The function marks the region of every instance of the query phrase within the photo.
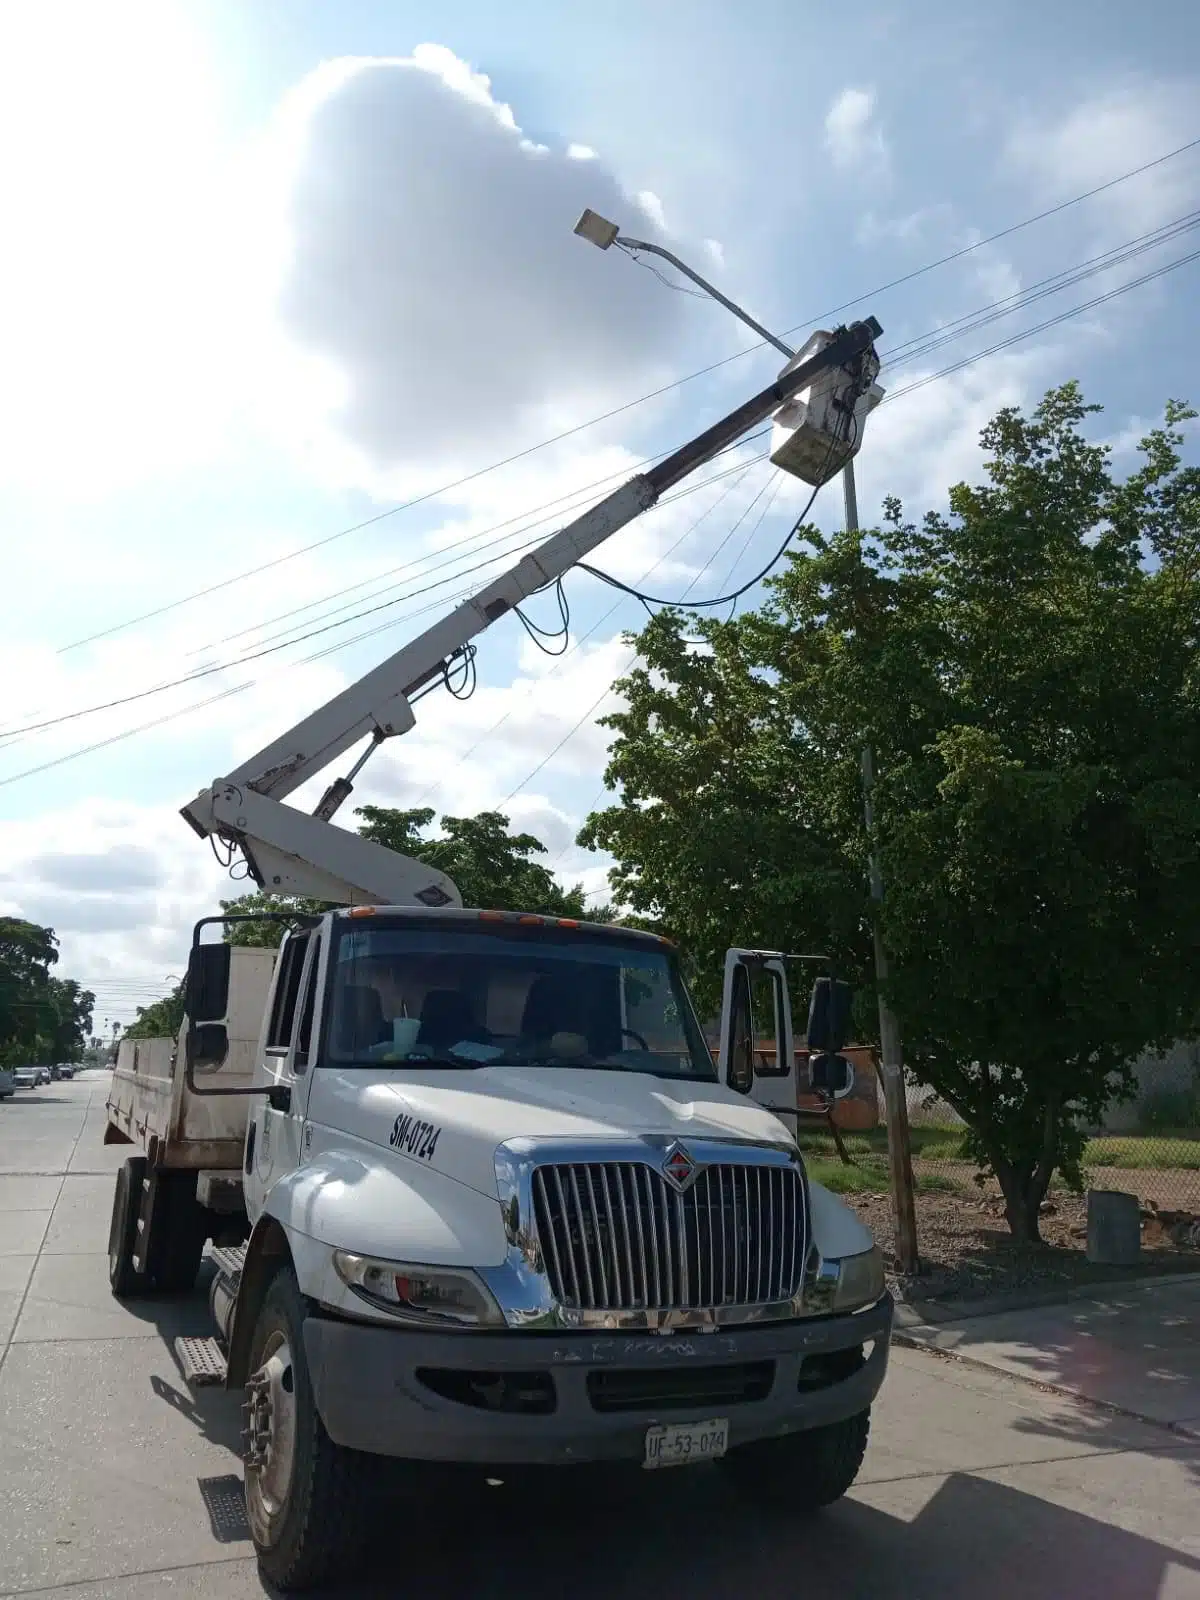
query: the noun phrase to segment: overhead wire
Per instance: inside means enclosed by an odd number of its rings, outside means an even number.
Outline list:
[[[505,806],[531,782],[594,714],[603,701],[613,692],[614,679],[601,692],[557,743],[535,766],[517,786],[510,791],[499,804]],[[684,598],[715,562],[725,548],[742,519],[738,520],[692,579],[684,592]],[[623,675],[635,661],[637,654],[636,649],[628,657],[618,676]],[[761,496],[765,483],[754,500]]]
[[[898,398],[1013,345],[1035,333],[1045,330],[1192,261],[1200,258],[1200,249],[1067,311],[1032,328],[1026,329],[937,373],[925,376],[886,397],[884,402]],[[548,754],[502,803],[507,804],[563,747],[579,730],[611,690],[611,684],[584,713]],[[822,483],[817,486],[771,563],[734,594],[739,595],[761,580],[779,560],[794,535],[807,519]],[[631,587],[580,562],[581,567],[613,586],[644,601],[653,598],[636,593]],[[685,596],[673,602],[663,601],[658,603],[692,609],[722,603],[728,596],[708,601],[688,601]]]
[[[671,557],[683,542],[692,536],[741,484],[750,470],[752,463],[733,479],[719,497],[696,518],[647,570],[639,581],[644,581],[660,566]],[[458,759],[459,766],[470,759],[473,754],[505,724],[514,713],[515,707],[509,707]],[[624,602],[619,599],[583,633],[579,635],[561,660],[574,653],[608,621]],[[441,787],[444,780],[435,780],[419,797],[416,804],[420,805]]]
[[[885,397],[884,404],[893,401],[914,390],[936,381],[1014,345],[1024,339],[1057,325],[1069,319],[1158,278],[1200,257],[1200,250],[1189,254],[1143,275],[1138,278],[1122,284],[1104,294],[1065,310],[1054,317],[1031,327],[1023,329],[983,351],[977,352],[937,372],[928,374],[899,390],[894,391]],[[65,761],[72,760],[154,727],[159,726],[164,722],[219,701],[252,686],[252,682],[246,684],[234,686],[164,717],[154,719],[149,722],[124,731],[109,738],[67,753],[50,761],[0,779],[0,788],[7,785],[59,765]],[[143,698],[153,691],[146,691],[92,708],[86,708],[82,711],[67,714],[62,718],[49,719],[43,724],[29,725],[9,731],[5,738],[36,731],[42,727],[48,726],[96,711],[111,709],[116,705],[127,703],[131,699]],[[764,576],[772,563],[745,585],[738,587],[737,595],[744,593]],[[319,628],[288,642],[297,644],[308,638],[327,631],[327,628]],[[711,601],[689,603],[691,607],[710,604],[724,603],[732,597],[727,595]],[[375,631],[382,631],[377,629],[357,636],[353,639],[342,641],[333,648],[342,648]],[[192,678],[203,674],[197,673],[171,684],[159,687],[176,687]],[[583,569],[603,578],[606,583],[610,579],[589,566],[581,564]],[[668,498],[675,499],[695,488],[702,487],[703,482]],[[240,664],[244,661],[256,659],[257,655],[253,654],[241,658],[233,664]],[[618,579],[613,586],[624,588],[627,593],[634,594],[633,590],[628,586],[621,585]],[[360,617],[382,608],[374,607],[350,620],[356,620]],[[663,600],[655,603],[668,604],[679,604],[679,600]],[[205,669],[205,672],[230,669],[228,665],[220,668]],[[432,585],[423,590],[416,591],[419,595],[438,585]],[[714,481],[710,478],[702,481],[705,483]],[[669,503],[668,499],[659,504]],[[806,507],[805,516],[810,508]],[[272,653],[265,650],[262,654]],[[283,648],[283,645],[271,648]],[[1012,309],[1019,309],[1019,304]],[[734,467],[731,471],[739,470]],[[970,331],[965,329],[960,332]]]
[[[0,748],[16,743],[20,738],[84,717],[115,709],[245,665],[400,604],[440,589],[541,544],[544,535],[534,537],[493,552],[481,561],[399,597],[360,610],[338,622],[329,622],[311,628],[293,638],[267,644],[226,661],[195,668],[180,676],[122,696],[37,721],[0,730]],[[660,500],[650,511],[664,507],[742,469],[743,463],[738,463],[720,473],[712,474]],[[372,636],[379,629],[371,629],[340,642],[338,648]],[[749,442],[765,437],[763,432],[746,437],[720,454],[742,448]],[[411,619],[407,616],[393,620],[397,622]],[[474,591],[466,590],[463,597]]]
[[[204,709],[253,688],[262,680],[250,679],[238,684],[228,686],[214,694],[83,746],[61,754],[16,773],[0,777],[0,788],[53,769],[179,719],[195,711]],[[431,610],[440,608],[442,602],[434,602],[417,612],[379,624],[347,640],[342,640],[287,665],[285,670],[317,661]],[[660,500],[651,511],[673,503],[729,475],[767,458],[765,451],[745,462],[704,479]],[[454,598],[461,599],[473,592],[469,588]]]
[[[429,502],[551,446],[565,440],[720,369],[767,346],[766,341],[758,341],[693,372],[514,453],[307,544],[61,646],[58,653],[66,653],[168,613],[289,562],[403,512]],[[784,330],[785,336],[910,282],[1147,173],[1200,146],[1200,136],[1138,166],[898,276]]]

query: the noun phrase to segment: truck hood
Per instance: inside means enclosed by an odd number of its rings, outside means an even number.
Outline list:
[[[505,1066],[397,1075],[394,1070],[321,1068],[315,1073],[308,1110],[309,1120],[321,1128],[324,1147],[336,1142],[338,1132],[439,1172],[493,1198],[497,1196],[495,1153],[499,1145],[514,1138],[627,1139],[648,1134],[686,1139],[721,1138],[777,1144],[794,1142],[782,1122],[762,1107],[714,1082],[672,1080],[631,1072]]]

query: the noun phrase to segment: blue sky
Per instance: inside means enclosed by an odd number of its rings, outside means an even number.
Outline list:
[[[829,309],[855,297],[885,325],[885,352],[1172,222],[1200,207],[1200,149],[891,290],[869,291],[1200,137],[1200,16],[1183,2],[1155,7],[1153,24],[1118,4],[824,7],[620,4],[600,10],[277,0],[114,0],[101,17],[81,0],[48,0],[31,16],[0,19],[0,107],[12,249],[0,267],[1,579],[10,602],[1,652],[5,730],[75,712],[211,667],[198,682],[0,742],[0,906],[56,926],[67,969],[97,986],[106,1014],[128,1017],[182,962],[187,929],[224,885],[219,871],[176,816],[178,806],[411,636],[508,551],[736,403],[777,369],[774,353],[760,350],[445,494],[442,486],[729,355],[751,342],[717,306],[673,292],[615,252],[602,256],[570,235],[583,203],[664,239],[772,326],[802,333]],[[599,889],[605,864],[573,849],[573,830],[600,788],[606,736],[585,713],[629,658],[620,636],[639,609],[579,576],[569,585],[580,644],[552,667],[510,622],[484,640],[475,701],[427,700],[416,730],[366,769],[359,799],[461,812],[499,803],[546,840],[559,871]],[[893,490],[918,514],[978,468],[977,431],[1000,404],[1031,404],[1049,384],[1079,376],[1121,458],[1168,396],[1196,396],[1195,262],[889,403],[872,417],[858,472],[864,522]],[[603,557],[622,576],[701,595],[772,548],[799,491],[780,492],[760,525],[767,474],[749,446],[732,475],[635,525]],[[1190,252],[1192,231],[882,375],[889,393]],[[424,502],[301,555],[294,552],[417,496]],[[818,500],[816,519],[833,526],[841,500],[833,488]]]

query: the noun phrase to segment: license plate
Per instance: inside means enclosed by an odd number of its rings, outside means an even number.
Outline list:
[[[651,1469],[702,1463],[719,1459],[728,1449],[729,1419],[711,1419],[705,1421],[652,1427],[646,1433],[644,1466]]]

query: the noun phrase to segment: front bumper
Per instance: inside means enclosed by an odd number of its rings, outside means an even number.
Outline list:
[[[870,1407],[886,1373],[893,1310],[887,1293],[875,1306],[861,1313],[701,1334],[654,1335],[574,1333],[438,1333],[370,1325],[313,1315],[304,1324],[305,1347],[316,1400],[326,1430],[337,1444],[373,1454],[417,1460],[504,1465],[642,1461],[646,1428],[661,1423],[729,1417],[731,1447],[844,1420]],[[536,1388],[554,1407],[544,1413],[489,1409],[481,1391],[501,1389],[504,1375],[536,1375]],[[473,1403],[446,1394],[472,1392]]]

